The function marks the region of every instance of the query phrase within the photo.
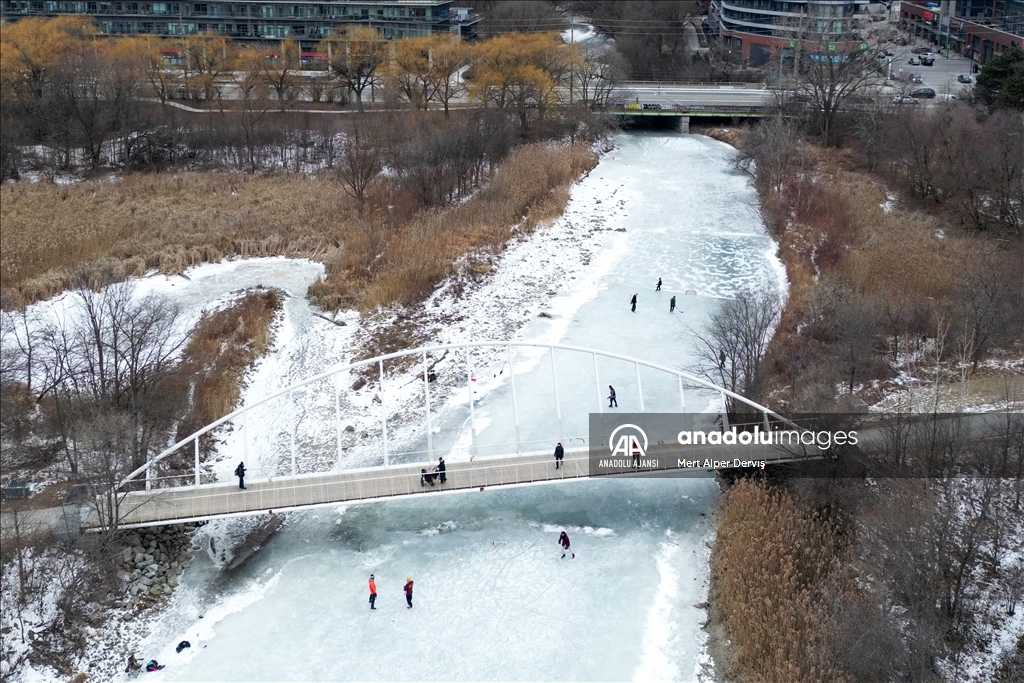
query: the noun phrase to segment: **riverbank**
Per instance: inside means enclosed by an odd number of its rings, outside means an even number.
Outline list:
[[[1006,478],[963,482],[939,476],[915,485],[898,479],[864,482],[789,481],[740,491],[726,490],[717,510],[718,530],[712,557],[709,645],[718,672],[727,679],[808,680],[816,676],[836,680],[876,680],[937,674],[951,680],[991,680],[1014,645],[1015,617],[1001,606],[1003,591],[1013,593],[1022,550],[1020,543],[1000,557],[1003,538],[1020,538],[1019,495],[1011,472]],[[818,149],[795,137],[778,146],[802,161],[798,169],[754,156],[755,179],[767,223],[777,237],[791,286],[789,300],[764,362],[767,380],[762,402],[784,412],[893,412],[1019,409],[1024,391],[1017,341],[998,325],[1014,319],[1013,272],[1019,280],[1020,241],[997,240],[950,225],[858,168],[853,152]],[[833,549],[819,571],[773,571],[799,583],[745,582],[751,566],[742,559],[753,548],[810,548],[806,540],[793,544],[792,531],[736,522],[783,498],[799,517],[829,522],[828,539],[814,545]],[[744,148],[744,136],[772,135],[763,128],[714,133]],[[897,625],[881,607],[895,596],[903,617]],[[738,556],[726,539],[739,530],[748,535]],[[942,457],[916,443],[918,458]],[[724,606],[738,598],[747,606],[731,613]],[[970,317],[984,304],[989,318]],[[782,564],[792,563],[785,551],[775,554]],[[927,532],[936,527],[947,531],[938,537]],[[773,555],[758,550],[758,562]],[[976,549],[965,554],[963,541]],[[949,576],[960,577],[954,590]]]

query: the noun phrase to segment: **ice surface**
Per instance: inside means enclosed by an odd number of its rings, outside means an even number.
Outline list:
[[[633,480],[499,490],[352,506],[341,516],[328,511],[298,515],[220,592],[185,581],[181,608],[166,616],[149,642],[160,649],[149,653],[169,666],[152,680],[599,680],[687,680],[695,677],[694,664],[701,650],[700,611],[692,607],[706,599],[708,518],[704,517],[718,491],[710,480]],[[576,557],[561,559],[557,538],[561,529],[568,531]],[[367,577],[374,572],[379,592],[376,612],[368,609]],[[415,580],[414,609],[406,609],[402,589],[406,575]],[[209,590],[212,610],[197,620],[204,601],[194,596]],[[180,639],[190,639],[193,648],[178,656],[172,648]]]
[[[638,480],[567,483],[448,495],[297,513],[238,573],[225,577],[202,552],[136,652],[168,665],[149,680],[694,680],[707,660],[700,604],[706,600],[708,521],[717,488],[708,480]],[[575,187],[563,218],[506,250],[493,273],[458,296],[443,284],[419,312],[439,342],[515,339],[591,347],[682,369],[692,364],[693,335],[722,300],[744,289],[785,288],[784,271],[757,217],[755,192],[731,163],[732,148],[707,138],[670,134],[623,134],[616,149]],[[246,378],[245,405],[351,358],[361,323],[357,313],[342,314],[343,328],[317,317],[303,296],[324,268],[308,260],[247,259],[191,268],[184,277],[150,276],[138,282],[136,293],[171,296],[183,309],[183,327],[253,286],[279,287],[287,294],[272,350]],[[294,421],[300,472],[380,463],[378,387],[349,392],[354,376],[342,374],[342,422],[334,424],[334,381],[318,383],[248,415],[245,441],[239,423],[222,430],[215,472],[228,480],[238,458],[245,456],[253,479],[289,472],[291,431]],[[622,412],[639,407],[634,366],[600,359],[598,392],[591,358],[557,353],[564,439],[586,435],[587,415],[614,384]],[[513,356],[522,442],[549,447],[557,437],[550,357],[519,350]],[[508,359],[499,351],[474,354],[476,424],[481,445],[506,448],[513,440]],[[435,449],[462,458],[470,442],[464,353],[434,359],[440,380],[433,387]],[[414,372],[394,370],[387,378],[393,445],[413,459],[423,459],[422,383]],[[645,408],[677,410],[679,399],[676,380],[641,369]],[[717,410],[717,397],[691,387],[685,392],[689,410]],[[67,314],[66,295],[32,307],[39,320]],[[555,539],[562,528],[569,532],[577,558],[561,560]],[[366,578],[377,574],[380,610],[371,613],[366,602]],[[406,611],[400,587],[410,573],[416,581],[416,608]],[[227,522],[217,521],[200,531],[199,540],[222,540]],[[631,293],[640,292],[637,313],[628,311]],[[177,654],[173,646],[186,638],[193,647]],[[22,680],[50,676],[29,668]],[[667,313],[670,296],[677,295],[677,314]]]
[[[426,497],[291,514],[288,524],[237,574],[221,581],[204,558],[195,565],[142,649],[169,665],[152,680],[695,680],[706,660],[702,604],[706,599],[709,517],[718,490],[711,480],[586,481]],[[528,312],[530,321],[513,338],[597,348],[683,369],[692,362],[692,334],[723,299],[743,289],[786,288],[782,269],[754,209],[755,196],[744,176],[732,169],[730,147],[704,137],[648,134],[619,136],[619,147],[575,187],[565,216],[551,230],[510,248],[487,284],[458,302],[439,295],[427,304],[445,311],[466,307],[469,319],[439,332],[443,339],[462,342]],[[550,358],[524,350],[514,355],[522,440],[551,445],[556,430]],[[345,359],[338,349],[348,338],[317,342],[297,328],[258,371],[246,401]],[[476,421],[481,443],[506,444],[512,441],[509,373],[503,353],[482,353],[475,359]],[[586,433],[586,417],[598,400],[591,358],[580,364],[562,351],[556,357],[566,436]],[[466,383],[435,388],[435,449],[468,445]],[[330,385],[305,392],[293,404],[309,416],[300,425],[299,439],[317,439],[331,449],[333,390]],[[278,406],[255,417],[250,453],[281,451],[285,410]],[[637,407],[636,374],[632,364],[600,360],[600,383],[616,385],[622,411]],[[423,387],[413,373],[389,376],[389,409],[414,412]],[[641,370],[646,408],[678,409],[678,385]],[[572,274],[541,300],[515,299],[515,310],[501,311],[509,292],[530,292],[530,279],[542,280],[561,267]],[[573,225],[589,227],[587,263],[558,261],[579,253],[579,245],[559,251],[557,240],[576,240]],[[415,422],[390,437],[411,452],[425,448],[423,426]],[[688,408],[717,410],[714,396],[688,388]],[[373,430],[374,404],[366,398],[366,414],[346,417],[355,428]],[[465,356],[438,359],[442,376],[464,373]],[[415,609],[406,610],[401,588],[408,574],[416,580]],[[377,612],[368,609],[366,579],[374,572],[380,594]],[[577,557],[561,559],[556,535],[566,529]],[[237,433],[227,436],[222,452],[239,453]],[[345,465],[372,463],[355,448]],[[172,647],[183,638],[194,645],[179,656]],[[631,293],[640,292],[637,313],[629,312]],[[310,328],[317,336],[334,337],[328,326]],[[667,312],[670,296],[677,295],[678,313]],[[256,466],[280,469],[280,458]],[[663,292],[653,292],[658,276],[664,279]],[[555,248],[533,248],[547,239]],[[216,535],[217,522],[203,532]]]

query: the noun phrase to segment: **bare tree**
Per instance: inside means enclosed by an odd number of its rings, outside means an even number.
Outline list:
[[[360,212],[362,212],[366,201],[367,186],[380,174],[383,167],[383,156],[379,138],[381,133],[379,124],[376,120],[361,116],[353,117],[351,130],[346,134],[341,145],[341,158],[335,168],[346,192],[358,202]]]
[[[752,399],[758,398],[762,389],[763,376],[761,365],[773,332],[779,321],[784,306],[780,295],[772,289],[760,292],[744,292],[724,304],[711,318],[702,334],[695,334],[697,341],[697,371],[719,386]],[[735,399],[727,398],[726,407],[730,416],[736,414]]]

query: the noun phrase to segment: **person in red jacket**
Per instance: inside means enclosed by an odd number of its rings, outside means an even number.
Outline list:
[[[570,549],[570,541],[567,533],[563,530],[560,534],[558,541],[561,546],[562,546],[563,550],[561,558],[565,557],[566,552],[570,553],[572,558],[576,557]]]
[[[413,587],[414,583],[411,577],[407,577],[407,581],[404,587],[407,603],[408,608],[413,608]]]
[[[369,602],[371,610],[375,610],[375,601],[377,597],[377,591],[373,573],[371,574],[368,581],[369,589]]]

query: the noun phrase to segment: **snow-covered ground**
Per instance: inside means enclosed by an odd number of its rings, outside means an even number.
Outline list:
[[[166,610],[123,637],[118,647],[87,654],[100,678],[109,678],[126,647],[168,665],[151,680],[300,680],[695,679],[708,672],[702,607],[707,595],[707,543],[713,538],[709,517],[718,490],[711,480],[594,481],[421,498],[291,514],[285,527],[237,573],[221,578],[213,558],[197,558]],[[784,271],[756,214],[756,194],[731,163],[732,148],[708,138],[670,134],[627,134],[574,189],[564,217],[508,248],[481,282],[457,274],[412,314],[434,342],[514,339],[587,346],[685,369],[692,361],[692,338],[723,299],[744,289],[785,288]],[[259,258],[196,268],[184,278],[149,277],[139,290],[169,292],[193,314],[257,283],[290,293],[275,330],[274,348],[248,376],[242,402],[248,403],[354,357],[372,327],[393,324],[400,312],[383,311],[362,322],[354,313],[338,316],[344,327],[320,318],[302,296],[321,271],[316,263]],[[226,479],[244,452],[252,477],[271,476],[290,467],[289,428],[298,417],[299,471],[379,463],[377,386],[373,381],[361,390],[343,392],[344,442],[338,458],[333,382],[315,386],[250,417],[246,444],[237,430],[224,432],[215,470]],[[477,427],[484,442],[509,443],[508,373],[499,354],[477,356]],[[436,358],[437,449],[466,443],[464,357]],[[515,358],[525,437],[553,445],[549,415],[550,372],[539,356],[523,353]],[[386,379],[395,447],[417,452],[425,436],[421,420],[422,384],[418,370],[394,370]],[[567,384],[561,395],[568,435],[582,430],[595,402],[593,377],[559,357]],[[636,406],[633,367],[601,366],[601,379],[618,387],[622,411]],[[196,540],[205,548],[238,529],[234,521],[219,521],[202,528]],[[568,530],[578,557],[561,560],[555,540],[560,530]],[[381,592],[377,613],[366,606],[366,578],[373,572]],[[406,611],[400,590],[408,574],[416,581],[416,608]],[[718,410],[714,397],[688,391],[689,408]],[[644,377],[644,394],[657,404],[659,388]],[[180,655],[173,648],[183,638],[193,646]],[[629,297],[639,291],[637,313],[629,311]],[[671,296],[677,296],[677,313],[667,310]]]

